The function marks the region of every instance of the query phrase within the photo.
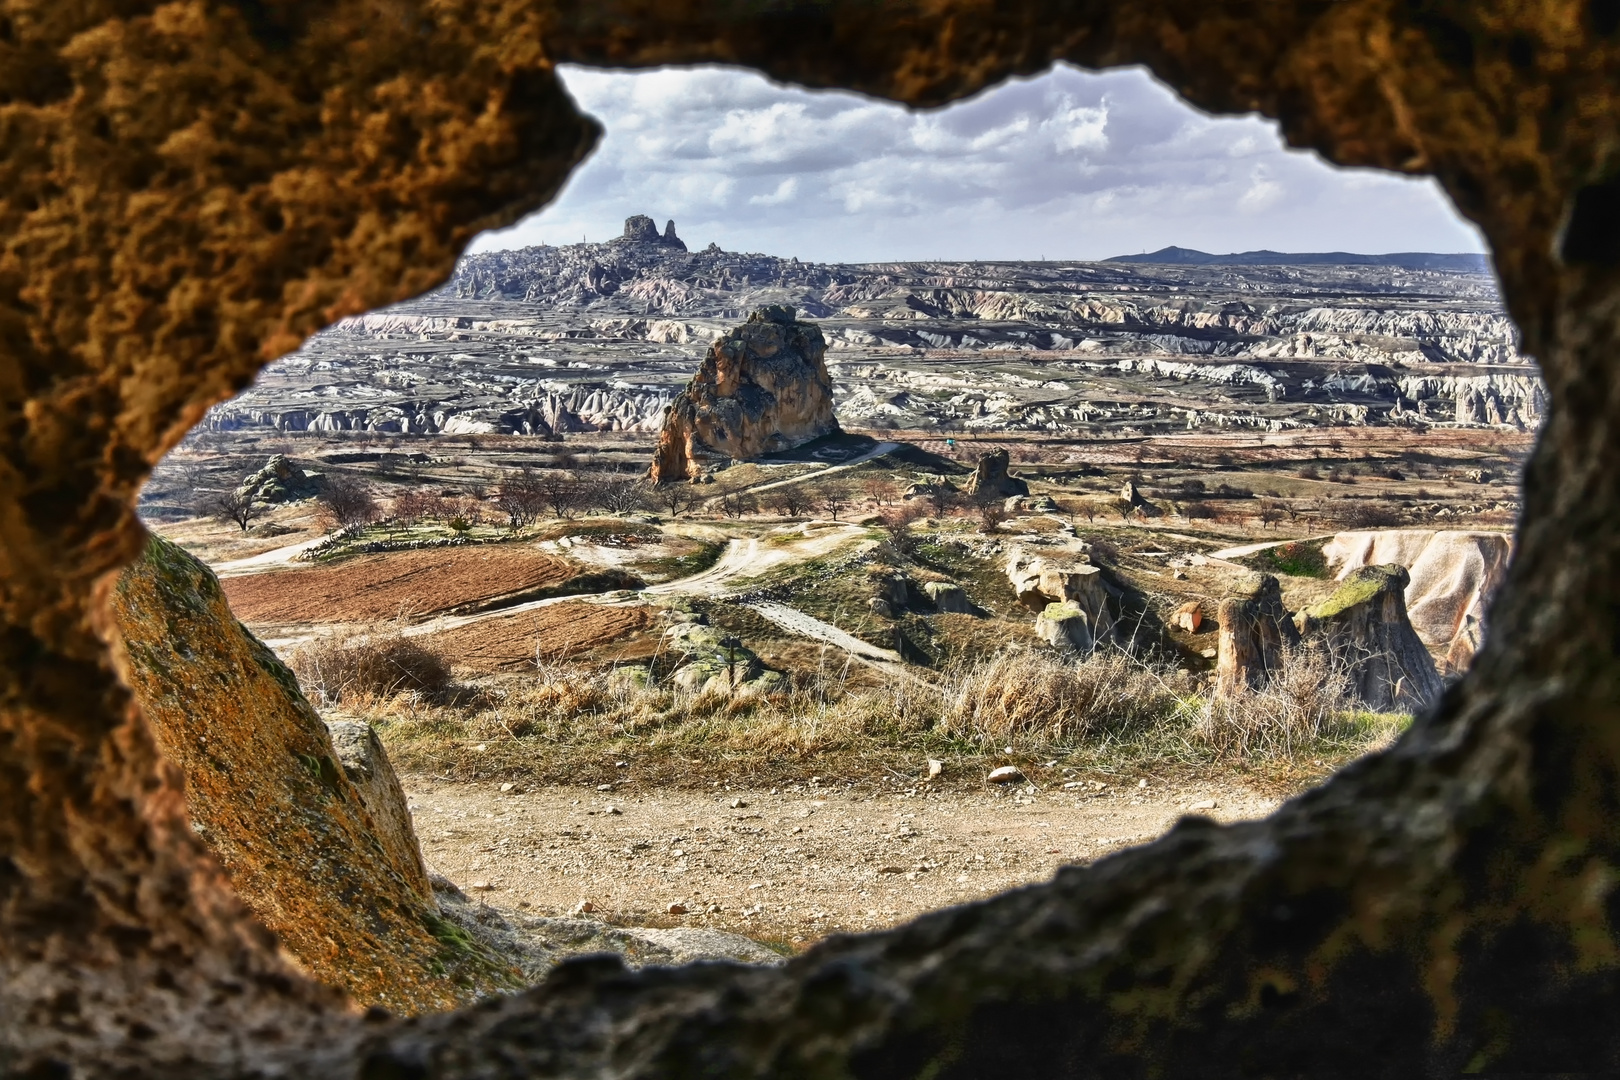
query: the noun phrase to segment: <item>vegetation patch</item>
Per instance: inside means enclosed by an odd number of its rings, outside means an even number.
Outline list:
[[[1331,577],[1324,551],[1325,540],[1300,540],[1271,547],[1234,560],[1258,572],[1322,579]]]

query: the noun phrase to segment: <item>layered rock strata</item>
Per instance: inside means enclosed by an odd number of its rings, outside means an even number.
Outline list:
[[[784,451],[840,430],[833,414],[832,388],[824,360],[826,346],[819,327],[797,320],[792,307],[771,306],[756,310],[744,324],[713,343],[698,372],[667,412],[650,476],[654,484],[696,478],[707,466]]]
[[[338,0],[313,15],[294,5],[13,5],[1,36],[6,183],[0,184],[0,366],[2,551],[0,754],[0,1051],[17,1076],[835,1075],[1151,1074],[1161,1076],[1613,1072],[1619,1060],[1620,942],[1609,910],[1620,860],[1614,611],[1620,607],[1620,423],[1617,418],[1620,187],[1603,168],[1620,110],[1620,16],[1611,3],[1344,3],[1057,5],[965,3],[669,6],[639,0],[552,7],[492,2],[437,19]],[[1141,63],[1204,110],[1278,117],[1287,140],[1336,164],[1433,175],[1488,242],[1506,301],[1545,377],[1549,419],[1529,470],[1524,530],[1482,657],[1458,689],[1398,741],[1256,823],[1185,820],[1158,842],[886,932],[831,938],[779,971],[709,965],[639,974],[591,961],[531,993],[415,1023],[355,1015],[279,959],[186,822],[182,792],[106,651],[104,587],[143,545],[132,500],[153,463],[200,414],[321,323],[437,284],[468,239],[543,205],[596,137],[556,80],[554,64],[743,63],[780,78],[935,106],[1062,60],[1093,67]]]

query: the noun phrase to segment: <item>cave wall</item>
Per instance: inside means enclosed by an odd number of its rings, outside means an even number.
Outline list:
[[[426,1074],[815,1075],[984,1075],[987,1063],[1036,1075],[1592,1069],[1617,1065],[1620,880],[1620,686],[1613,622],[1620,605],[1617,315],[1620,311],[1620,4],[1612,0],[1146,0],[1131,4],[1046,0],[724,0],[197,2],[0,0],[0,439],[0,1072]],[[204,412],[322,324],[432,287],[476,230],[509,222],[549,199],[598,134],[555,83],[550,64],[742,63],[782,79],[937,105],[1061,59],[1094,66],[1143,63],[1198,107],[1275,116],[1289,140],[1338,163],[1432,174],[1489,241],[1509,308],[1548,381],[1550,417],[1529,470],[1519,552],[1493,613],[1493,634],[1470,677],[1395,747],[1257,823],[1224,828],[1190,821],[1162,841],[994,900],[925,917],[893,932],[830,942],[776,973],[713,967],[631,975],[606,962],[578,963],[521,998],[407,1023],[356,1014],[282,961],[188,828],[178,775],[161,757],[108,656],[106,597],[111,576],[142,549],[132,498],[148,469]]]

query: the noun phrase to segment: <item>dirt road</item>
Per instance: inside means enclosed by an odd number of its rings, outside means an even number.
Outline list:
[[[404,780],[426,859],[440,872],[492,906],[543,915],[562,914],[588,899],[600,916],[628,924],[707,926],[801,947],[835,930],[859,931],[900,923],[920,913],[1046,879],[1062,864],[1085,863],[1160,834],[1189,810],[1226,821],[1264,816],[1277,804],[1251,791],[1221,783],[1156,784],[1063,789],[1061,777],[1041,780],[1042,792],[971,789],[909,795],[795,785],[799,790],[745,790],[720,783],[710,791],[547,787],[501,794],[496,784],[455,784],[412,775]],[[682,904],[691,914],[669,915],[670,904]]]

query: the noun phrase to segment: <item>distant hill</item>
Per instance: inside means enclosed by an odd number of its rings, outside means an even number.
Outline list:
[[[1486,272],[1490,269],[1487,256],[1477,254],[1406,252],[1370,255],[1344,252],[1290,253],[1262,250],[1222,255],[1172,246],[1150,253],[1112,257],[1104,262],[1170,265],[1224,265],[1247,266],[1284,265],[1334,265],[1391,266],[1416,270],[1445,270],[1475,272]]]

